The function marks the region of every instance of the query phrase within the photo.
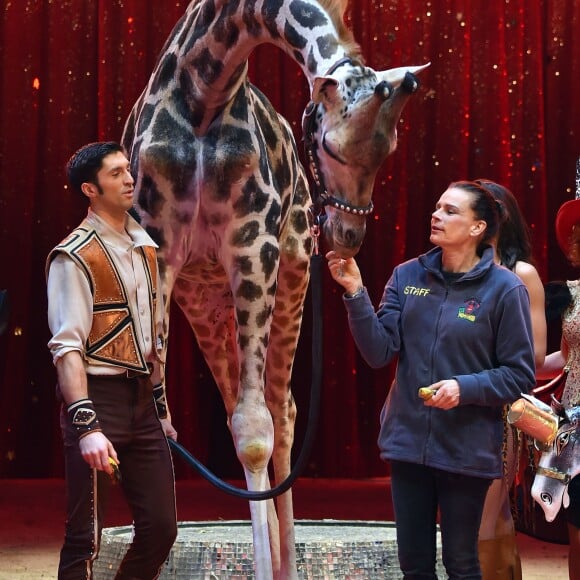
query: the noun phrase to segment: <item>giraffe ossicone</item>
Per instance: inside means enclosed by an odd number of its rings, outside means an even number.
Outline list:
[[[396,146],[396,126],[405,103],[418,86],[415,74],[425,67],[403,67],[380,72],[365,66],[359,48],[343,21],[346,0],[193,0],[167,40],[148,83],[126,122],[123,138],[136,180],[138,208],[142,223],[159,244],[161,280],[166,307],[164,333],[169,329],[169,295],[179,304],[189,322],[222,395],[237,455],[244,469],[248,490],[261,491],[270,488],[268,466],[271,461],[276,485],[289,476],[296,408],[289,385],[302,318],[313,242],[309,229],[309,211],[312,201],[291,128],[247,77],[247,58],[258,44],[273,43],[300,65],[311,90],[310,155],[328,199],[324,229],[325,243],[345,257],[354,255],[362,244],[376,171]],[[256,579],[297,579],[292,498],[290,490],[272,501],[250,502]]]

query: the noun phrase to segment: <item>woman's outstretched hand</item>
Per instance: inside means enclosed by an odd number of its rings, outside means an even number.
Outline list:
[[[326,256],[330,273],[333,279],[343,286],[347,294],[353,294],[363,287],[363,283],[359,268],[354,258],[341,258],[335,251],[329,251]]]

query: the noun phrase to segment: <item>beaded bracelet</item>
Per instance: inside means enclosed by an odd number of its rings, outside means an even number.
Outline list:
[[[85,398],[70,404],[67,408],[68,415],[72,425],[80,439],[93,432],[101,431],[101,429],[92,400]]]

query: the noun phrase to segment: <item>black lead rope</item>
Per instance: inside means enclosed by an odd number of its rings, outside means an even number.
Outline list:
[[[271,499],[287,491],[302,472],[309,457],[317,426],[320,406],[322,374],[322,316],[321,312],[322,280],[322,257],[316,252],[311,257],[310,287],[312,307],[312,374],[310,404],[307,427],[303,444],[298,458],[288,477],[277,486],[269,490],[257,492],[241,489],[222,480],[213,473],[180,444],[172,439],[168,439],[169,444],[173,451],[182,457],[184,461],[217,488],[233,496],[252,501],[259,501]]]

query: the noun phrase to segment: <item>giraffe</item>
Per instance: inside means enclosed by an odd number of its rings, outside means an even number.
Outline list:
[[[304,113],[311,161],[327,214],[323,229],[324,242],[346,257],[356,254],[364,238],[366,217],[372,210],[372,189],[377,169],[396,146],[396,126],[405,103],[418,86],[415,74],[424,67],[405,67],[378,72],[364,65],[359,47],[343,21],[347,0],[193,0],[167,39],[147,85],[127,119],[122,137],[136,178],[137,208],[143,225],[159,244],[159,262],[166,309],[164,333],[169,329],[169,296],[179,304],[190,324],[223,398],[236,453],[243,467],[248,489],[258,492],[271,488],[267,469],[271,460],[276,485],[289,475],[296,411],[290,381],[309,277],[309,260],[314,248],[309,226],[312,202],[305,171],[300,162],[290,125],[248,79],[248,57],[257,44],[270,43],[285,51],[301,68],[309,84],[312,101]],[[271,501],[250,501],[256,579],[297,579],[292,498],[290,490]]]

